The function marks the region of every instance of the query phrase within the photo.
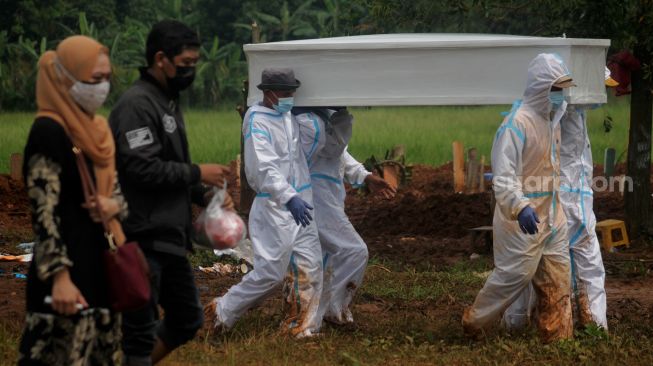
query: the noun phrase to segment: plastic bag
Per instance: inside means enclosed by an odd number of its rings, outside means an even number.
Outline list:
[[[240,242],[246,238],[247,232],[245,224],[241,217],[236,213],[230,210],[226,210],[222,208],[225,199],[226,191],[226,185],[221,189],[213,188],[215,193],[206,209],[201,212],[194,225],[194,240],[198,245],[209,248],[221,250],[236,248]]]

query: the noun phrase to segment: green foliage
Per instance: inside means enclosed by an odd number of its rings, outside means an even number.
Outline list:
[[[246,64],[242,59],[242,51],[236,44],[231,43],[221,47],[218,37],[214,37],[210,47],[202,46],[201,51],[202,61],[197,70],[197,80],[193,85],[193,93],[199,96],[203,96],[208,99],[208,105],[217,105],[222,100],[237,100],[242,80],[246,72]]]
[[[182,22],[192,28],[196,28],[201,18],[201,14],[197,6],[197,0],[191,0],[184,1],[180,0],[162,0],[158,2],[157,20],[173,19]]]
[[[606,38],[612,40],[613,49],[641,49],[640,55],[653,55],[653,5],[652,0],[605,0],[598,2],[591,0],[544,0],[540,1],[522,0],[445,0],[441,1],[421,0],[406,2],[391,0],[357,0],[370,10],[370,26],[376,32],[391,32],[399,30],[409,32],[468,32],[549,36],[564,36],[578,38]],[[646,68],[650,71],[650,63],[643,59]]]
[[[212,250],[201,248],[195,248],[193,253],[189,254],[188,258],[192,268],[196,268],[199,266],[206,267],[210,267],[216,262],[220,259]]]
[[[235,103],[241,100],[242,81],[248,76],[241,44],[251,42],[252,23],[257,22],[261,33],[260,40],[265,42],[305,38],[391,32],[467,32],[579,37],[611,38],[614,49],[632,48],[640,55],[653,55],[653,0],[605,0],[599,3],[589,0],[545,0],[541,1],[519,0],[504,1],[494,0],[415,0],[410,2],[391,0],[119,0],[93,1],[80,0],[24,1],[0,0],[0,81],[0,108],[4,110],[34,110],[34,91],[36,63],[43,50],[55,48],[60,40],[74,34],[84,34],[96,38],[110,48],[114,74],[110,106],[138,76],[138,67],[145,65],[144,54],[146,37],[153,22],[164,19],[177,19],[197,30],[202,41],[202,58],[195,84],[184,100],[184,104],[196,107],[210,107]],[[650,60],[643,60],[645,75],[650,78],[653,71]]]
[[[315,0],[307,0],[296,8],[290,9],[287,1],[283,1],[280,8],[276,9],[274,14],[258,10],[253,10],[247,13],[250,23],[235,23],[234,26],[251,32],[252,28],[251,23],[256,22],[262,30],[260,40],[263,42],[270,40],[278,39],[283,41],[294,38],[303,38],[316,37],[318,32],[311,22],[310,15],[310,8]]]
[[[254,20],[258,18],[263,25],[268,27],[270,30],[268,39],[273,39],[274,35],[278,35],[281,40],[288,40],[289,37],[300,38],[305,37],[305,38],[317,36],[317,32],[312,24],[310,20],[306,19],[313,0],[308,0],[291,11],[288,6],[288,2],[284,1],[277,16],[260,12],[254,12],[253,16]]]
[[[20,36],[16,42],[10,43],[7,42],[7,31],[0,31],[0,60],[7,60],[7,62],[0,62],[0,110],[9,107],[26,109],[31,107],[34,99],[36,76],[37,75],[35,66],[40,56],[47,48],[47,38],[43,37],[40,41],[33,40]]]
[[[113,67],[112,92],[108,101],[108,107],[139,77],[138,68],[145,65],[144,55],[147,35],[153,23],[165,19],[177,19],[197,30],[202,41],[201,56],[196,81],[190,91],[184,95],[183,103],[188,106],[201,107],[213,107],[241,101],[242,81],[247,78],[247,68],[241,45],[251,41],[251,24],[255,21],[261,26],[263,42],[323,36],[334,36],[357,33],[359,20],[363,18],[364,8],[354,2],[342,0],[169,0],[116,0],[102,1],[58,0],[42,3],[35,0],[15,1],[0,0],[0,8],[11,10],[15,16],[0,15],[0,97],[0,110],[33,110],[35,106],[34,93],[37,61],[44,50],[55,48],[59,41],[76,33],[93,37],[109,47]]]
[[[501,33],[550,36],[561,36],[565,33],[569,36],[634,40],[633,31],[639,13],[650,14],[650,0],[604,0],[599,3],[589,0],[545,0],[541,1],[519,0],[504,1],[496,0],[445,0],[441,1],[417,0],[410,2],[402,2],[391,0],[358,0],[370,10],[372,26],[378,31],[393,31],[397,28],[413,32],[468,32]]]

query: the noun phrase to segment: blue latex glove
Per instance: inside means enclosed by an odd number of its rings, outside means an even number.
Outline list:
[[[537,223],[541,223],[540,222],[534,210],[530,206],[526,206],[518,215],[518,219],[519,225],[522,231],[526,234],[530,234],[532,235],[538,232]]]
[[[310,225],[310,221],[313,220],[310,214],[309,210],[313,210],[313,207],[299,197],[299,196],[295,196],[289,200],[286,205],[298,225],[300,224],[304,227]]]

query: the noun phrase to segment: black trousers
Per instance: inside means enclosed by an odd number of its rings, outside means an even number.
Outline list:
[[[202,326],[203,322],[203,312],[191,267],[186,257],[148,250],[143,250],[150,268],[151,284],[151,300],[148,306],[137,311],[123,313],[123,351],[126,356],[149,357],[153,349],[156,337],[160,338],[168,349],[174,349],[191,340]],[[158,304],[164,311],[165,315],[163,319],[159,318]]]

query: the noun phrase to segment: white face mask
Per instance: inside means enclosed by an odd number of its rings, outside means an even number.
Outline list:
[[[58,69],[62,71],[74,84],[69,90],[71,96],[80,107],[90,114],[94,114],[104,103],[110,91],[110,85],[109,81],[105,81],[95,84],[85,83],[77,80],[61,65],[57,62]]]

